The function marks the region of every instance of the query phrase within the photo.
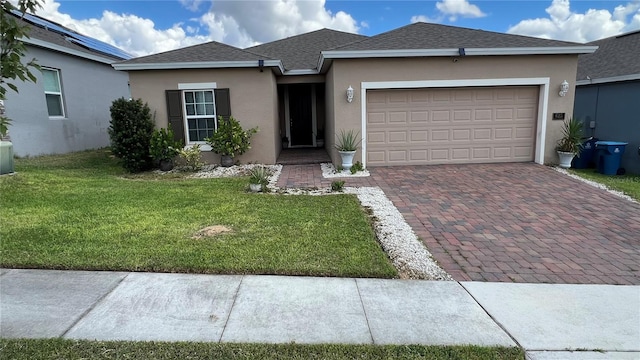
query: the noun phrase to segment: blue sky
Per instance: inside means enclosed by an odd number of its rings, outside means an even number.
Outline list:
[[[624,32],[640,29],[640,0],[620,1],[539,0],[535,1],[442,0],[438,1],[325,1],[303,0],[223,1],[185,0],[122,0],[118,1],[62,0],[44,0],[44,7],[38,14],[88,35],[120,47],[136,55],[143,55],[214,40],[240,47],[245,47],[325,27],[372,36],[417,21],[424,21],[501,32],[580,42],[590,41]]]

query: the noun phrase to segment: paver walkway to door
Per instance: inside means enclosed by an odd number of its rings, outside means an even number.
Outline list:
[[[545,166],[529,163],[384,167],[370,169],[372,176],[365,178],[343,178],[346,182],[345,186],[379,186],[400,211],[443,268],[457,280],[539,283],[618,284],[640,285],[640,205],[623,199],[557,172]],[[324,179],[318,165],[284,166],[278,185],[282,187],[329,187],[333,179]]]

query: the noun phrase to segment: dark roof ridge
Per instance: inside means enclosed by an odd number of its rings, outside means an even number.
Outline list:
[[[243,49],[244,50],[248,50],[253,48],[260,47],[267,44],[274,44],[300,37],[309,35],[323,31],[328,31],[346,34],[352,35],[356,35],[367,36],[364,35],[338,30],[327,28],[327,27],[315,30],[294,35],[264,43],[256,45],[251,46]]]
[[[244,52],[255,56],[264,57],[268,60],[278,60],[276,59],[270,58],[262,54],[258,54],[253,52],[220,42],[212,40],[207,42],[174,49],[162,52],[155,53],[143,56],[137,57],[130,60],[143,60],[152,56],[165,55],[173,53],[180,52],[184,50],[193,49],[200,47],[205,47],[213,45],[220,46],[236,51]]]
[[[458,47],[477,48],[490,48],[494,47],[511,48],[525,48],[569,46],[584,46],[584,44],[566,41],[546,39],[514,34],[509,34],[492,31],[440,24],[420,22],[416,22],[372,36],[360,42],[356,46],[349,44],[338,47],[334,50],[356,51],[361,50],[384,50],[453,48],[454,42]],[[431,36],[427,38],[420,36],[416,37],[418,33],[426,30],[431,31]],[[473,47],[469,43],[478,44]]]

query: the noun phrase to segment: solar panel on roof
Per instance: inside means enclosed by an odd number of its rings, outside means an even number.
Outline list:
[[[19,10],[13,9],[12,13],[17,16],[23,16],[24,20],[32,24],[66,36],[69,41],[93,51],[99,52],[104,54],[126,60],[132,58],[132,56],[123,50],[101,41],[81,34],[45,19],[31,14],[26,13],[23,15]]]

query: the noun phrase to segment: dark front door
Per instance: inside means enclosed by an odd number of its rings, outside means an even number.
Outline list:
[[[295,84],[289,86],[288,90],[289,100],[289,119],[291,142],[291,146],[313,146],[312,101],[312,84]]]

